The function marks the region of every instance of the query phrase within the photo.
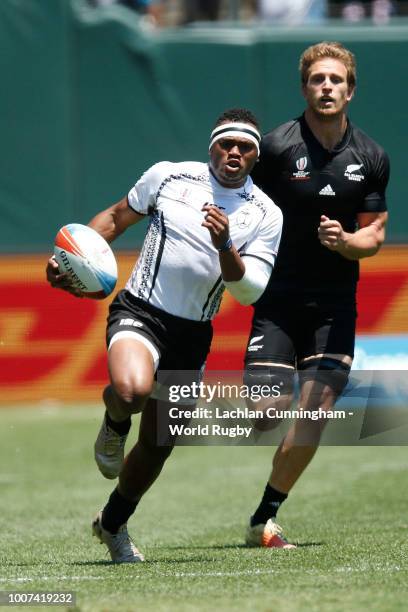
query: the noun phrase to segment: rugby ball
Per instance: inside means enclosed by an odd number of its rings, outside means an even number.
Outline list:
[[[86,298],[102,299],[111,294],[115,287],[117,280],[117,266],[115,257],[109,245],[101,235],[91,228],[82,224],[72,223],[62,227],[56,235],[54,247],[54,254],[61,273],[66,272],[71,276],[74,286],[80,289]]]

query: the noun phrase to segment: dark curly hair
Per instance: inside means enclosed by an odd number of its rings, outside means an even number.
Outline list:
[[[234,122],[249,123],[256,127],[259,132],[260,128],[258,121],[252,112],[247,109],[241,108],[233,108],[225,111],[219,116],[214,126],[214,129],[223,123],[228,122],[226,121]]]

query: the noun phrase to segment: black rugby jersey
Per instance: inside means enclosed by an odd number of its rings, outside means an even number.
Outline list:
[[[302,116],[278,127],[262,139],[260,160],[256,165],[252,174],[253,180],[283,211],[283,232],[278,255],[268,287],[261,298],[261,302],[268,302],[278,292],[335,293],[354,294],[359,272],[359,261],[351,261],[321,245],[317,233],[321,214],[339,221],[346,232],[355,232],[358,212],[381,212],[386,210],[385,191],[389,176],[389,160],[382,148],[364,133],[349,122],[343,138],[332,151],[326,150],[315,137]]]

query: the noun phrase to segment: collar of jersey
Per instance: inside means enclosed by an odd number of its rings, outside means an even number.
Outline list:
[[[350,122],[347,117],[347,125],[346,130],[342,138],[336,145],[333,149],[329,150],[324,147],[315,136],[306,121],[304,114],[299,118],[302,129],[307,137],[307,141],[312,141],[314,145],[318,147],[326,153],[329,154],[334,154],[339,153],[345,149],[348,145],[350,140],[352,131],[352,127]]]
[[[243,192],[247,192],[251,185],[252,180],[249,175],[245,182],[242,186],[238,188],[234,188],[224,187],[218,180],[212,170],[208,164],[208,168],[210,180],[217,190],[222,190],[227,193],[232,194]]]

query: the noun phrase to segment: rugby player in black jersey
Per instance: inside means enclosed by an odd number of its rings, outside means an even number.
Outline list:
[[[289,408],[293,397],[293,377],[297,370],[300,386],[299,409],[329,411],[346,385],[354,353],[356,311],[356,288],[359,271],[359,259],[375,255],[384,241],[387,216],[385,194],[389,173],[389,161],[382,148],[347,119],[346,109],[354,94],[356,82],[356,68],[354,55],[339,43],[322,42],[305,50],[300,59],[301,85],[307,108],[303,115],[276,128],[262,139],[260,160],[252,174],[254,181],[282,209],[284,221],[281,244],[274,270],[266,290],[255,305],[253,321],[246,354],[246,380],[248,384],[283,384],[281,397],[275,405],[266,400],[255,408]],[[276,513],[315,453],[327,418],[316,420],[296,419],[276,451],[271,474],[260,503],[251,517],[246,536],[248,545],[285,548],[294,547],[283,538],[281,529],[276,523]],[[280,421],[270,419],[263,427],[272,427]]]

